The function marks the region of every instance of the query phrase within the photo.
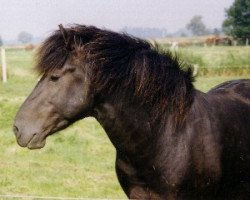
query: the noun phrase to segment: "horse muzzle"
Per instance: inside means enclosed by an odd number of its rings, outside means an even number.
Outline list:
[[[26,147],[30,149],[39,149],[44,147],[46,142],[46,134],[42,133],[34,132],[30,132],[24,131],[19,127],[16,125],[13,126],[13,131],[16,137],[17,143],[22,147]]]

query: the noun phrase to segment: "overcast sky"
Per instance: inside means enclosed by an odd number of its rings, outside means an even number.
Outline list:
[[[164,28],[170,33],[184,27],[194,15],[202,15],[205,25],[209,28],[221,27],[222,22],[225,18],[225,8],[230,7],[234,0],[149,0],[0,0],[0,34],[4,40],[16,39],[19,32],[24,31],[31,33],[35,36],[44,37],[56,29],[60,23],[65,25],[70,23],[89,24],[118,31],[125,26],[132,27]]]

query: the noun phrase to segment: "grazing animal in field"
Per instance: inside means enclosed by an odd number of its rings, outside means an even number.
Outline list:
[[[223,45],[232,46],[233,44],[233,39],[230,37],[224,36],[226,37],[213,36],[215,37],[210,37],[205,40],[205,44],[208,46],[214,46]]]
[[[121,186],[128,197],[134,199],[248,199],[250,195],[250,80],[235,80],[224,83],[214,88],[207,93],[200,92],[193,87],[191,70],[182,68],[179,61],[169,53],[162,52],[143,40],[90,26],[77,25],[67,28],[61,27],[42,44],[38,53],[37,70],[41,73],[42,77],[30,95],[25,101],[17,113],[13,128],[19,145],[31,149],[42,148],[48,136],[67,127],[76,121],[89,116],[95,117],[103,127],[117,151],[116,163],[117,176]]]

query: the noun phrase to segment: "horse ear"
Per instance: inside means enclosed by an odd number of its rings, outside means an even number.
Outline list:
[[[67,50],[71,50],[70,46],[70,42],[71,38],[69,37],[67,32],[61,23],[59,26],[60,31],[62,34],[64,40],[65,46]]]

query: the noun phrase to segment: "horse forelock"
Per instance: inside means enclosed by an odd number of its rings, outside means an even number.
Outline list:
[[[63,28],[61,25],[59,30],[57,30],[49,37],[42,43],[36,54],[36,64],[35,69],[41,74],[47,73],[57,68],[61,68],[65,63],[71,54],[78,51],[82,49],[82,46],[91,41],[94,36],[101,30],[95,27],[91,26],[78,25],[68,28]]]

